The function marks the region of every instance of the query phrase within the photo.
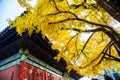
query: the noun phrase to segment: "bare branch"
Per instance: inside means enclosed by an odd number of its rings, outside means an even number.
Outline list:
[[[114,58],[108,57],[105,56],[104,58],[108,60],[114,60]]]
[[[59,11],[59,12],[51,14],[48,14],[47,16],[60,14],[66,14],[67,13],[72,15],[76,18],[78,18],[76,14],[70,11]]]
[[[72,30],[78,32],[82,32],[80,33],[85,32],[95,32],[104,31],[104,28],[99,28],[93,29],[85,30],[74,28],[69,28],[71,29],[67,28],[66,30]]]
[[[105,25],[92,22],[89,21],[84,19],[81,19],[77,17],[78,18],[69,18],[55,22],[50,22],[47,24],[56,24],[64,22],[77,20],[78,21],[82,21],[87,23],[93,25],[106,28],[109,29],[111,29],[109,26]]]
[[[98,63],[93,66],[94,67],[98,66],[103,60],[105,56],[105,54],[104,55],[103,53],[102,57]],[[106,53],[108,49],[108,47],[105,51],[105,53]]]
[[[109,54],[104,53],[103,51],[103,54],[106,54],[108,57],[113,58],[114,61],[120,62],[120,58],[118,58]],[[106,58],[107,58],[107,57],[106,56]]]
[[[120,58],[120,50],[114,43],[114,46],[115,48],[118,53],[118,54]]]
[[[67,50],[67,47],[71,40],[75,38],[79,33],[77,33],[77,34],[73,36],[73,37],[69,39],[67,43],[64,45],[66,46],[63,52]]]
[[[76,35],[77,37],[75,43],[76,52],[78,53],[79,52],[77,48],[77,47],[78,35]]]
[[[113,45],[113,41],[110,41],[105,47],[102,51],[101,54],[104,53],[102,57],[99,62],[95,65],[93,66],[95,67],[99,65],[101,63],[105,56],[110,47]]]
[[[89,66],[99,58],[102,54],[100,54],[88,64],[84,66],[78,67],[81,68],[85,68]]]
[[[55,8],[56,8],[59,13],[61,11],[59,10],[55,1],[56,0],[53,0],[54,5],[55,3]]]
[[[104,57],[106,56],[104,54],[107,54],[105,52],[107,52],[109,46],[111,46],[113,44],[113,41],[111,41],[104,47],[103,51],[94,59],[90,63],[84,66],[78,68],[84,68],[91,65],[94,62],[103,54],[103,55],[100,61],[97,64],[93,66],[93,68],[101,63]],[[104,52],[104,51],[106,51]],[[107,50],[106,50],[107,49]],[[103,53],[104,53],[104,54]]]
[[[91,34],[91,35],[86,42],[83,47],[81,51],[82,52],[83,52],[89,41],[91,39],[95,32]]]
[[[115,45],[119,47],[120,48],[119,42],[119,38],[116,37],[116,35],[114,35],[112,31],[104,30],[103,32],[107,35],[108,35],[109,38],[114,41]]]

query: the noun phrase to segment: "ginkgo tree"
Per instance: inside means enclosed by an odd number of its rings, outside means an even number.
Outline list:
[[[104,69],[109,69],[114,68],[119,71],[120,59],[120,39],[119,30],[115,28],[110,25],[114,20],[95,0],[38,0],[35,6],[33,7],[29,4],[28,4],[26,0],[18,0],[21,6],[26,7],[27,11],[23,14],[22,15],[17,17],[14,21],[10,21],[10,24],[11,28],[15,28],[19,35],[21,35],[25,32],[28,32],[28,35],[31,35],[33,33],[41,33],[43,37],[43,39],[46,35],[50,41],[52,49],[56,49],[59,50],[59,54],[55,57],[53,58],[57,60],[58,61],[62,59],[65,60],[67,65],[66,68],[68,70],[68,74],[72,69],[75,70],[78,74],[83,75],[96,75],[104,73]]]

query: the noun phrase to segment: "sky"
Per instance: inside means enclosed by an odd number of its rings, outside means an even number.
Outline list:
[[[22,7],[21,8],[18,2],[16,1],[18,0],[0,0],[0,11],[1,9],[0,16],[0,32],[5,29],[8,25],[7,19],[8,20],[9,19],[14,20],[16,16],[18,16],[26,9]]]
[[[6,28],[8,25],[9,27],[7,20],[9,19],[14,20],[15,18],[16,17],[20,15],[21,15],[21,12],[22,14],[25,10],[25,8],[21,7],[17,1],[18,0],[0,0],[0,32]],[[33,7],[35,5],[36,1],[37,0],[29,0],[29,2]]]

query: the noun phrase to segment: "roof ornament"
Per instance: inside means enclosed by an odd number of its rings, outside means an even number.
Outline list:
[[[25,61],[27,58],[28,53],[29,55],[29,50],[27,48],[26,50],[20,49],[18,53],[21,55],[21,61]]]

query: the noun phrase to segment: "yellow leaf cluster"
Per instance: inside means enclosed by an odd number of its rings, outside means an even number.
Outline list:
[[[34,6],[36,7],[31,7],[30,5],[26,3],[26,0],[18,0],[21,5],[27,8],[27,13],[24,13],[23,15],[16,17],[16,19],[11,23],[11,27],[15,27],[18,33],[18,34],[22,35],[23,33],[27,31],[30,36],[33,32],[39,33],[40,31],[41,33],[43,36],[43,37],[47,36],[51,42],[52,44],[52,49],[57,49],[60,51],[56,57],[55,58],[58,62],[62,57],[66,62],[67,66],[66,69],[70,72],[72,68],[74,70],[81,75],[98,75],[99,73],[103,73],[103,70],[106,68],[110,69],[113,67],[117,68],[116,69],[120,68],[118,66],[114,66],[113,64],[118,63],[114,61],[105,59],[105,57],[101,62],[101,60],[104,55],[104,54],[100,53],[104,50],[105,47],[110,41],[109,37],[104,33],[102,32],[95,32],[93,36],[92,36],[90,40],[89,41],[87,37],[85,41],[83,40],[81,40],[82,35],[84,35],[84,31],[88,30],[89,29],[95,29],[100,27],[101,26],[92,25],[85,22],[85,20],[88,21],[95,23],[98,23],[102,25],[106,25],[110,23],[112,20],[112,19],[100,6],[96,4],[95,0],[87,0],[86,4],[85,2],[84,4],[84,0],[38,0],[36,5]],[[116,57],[118,56],[117,52],[114,47],[113,45],[110,49],[111,51],[111,55]],[[79,29],[82,31],[73,31],[73,28]],[[80,5],[81,3],[81,6],[77,7],[74,6],[76,5]],[[83,19],[83,21],[77,20],[78,18],[81,19]],[[77,17],[77,19],[75,20],[70,20]],[[94,32],[92,32],[87,33],[90,34]],[[87,45],[86,46],[87,39],[88,41]],[[90,5],[93,4],[94,4],[94,6]]]

